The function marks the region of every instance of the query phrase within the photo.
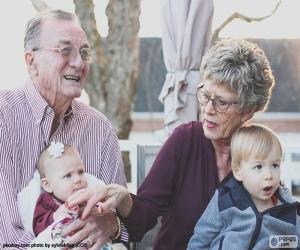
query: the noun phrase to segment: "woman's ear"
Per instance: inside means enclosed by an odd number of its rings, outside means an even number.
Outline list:
[[[242,181],[242,177],[240,172],[240,168],[238,166],[237,168],[233,168],[233,170],[232,171],[234,176],[236,180],[241,181]]]
[[[244,123],[252,118],[255,112],[254,108],[253,110],[247,111],[246,112],[242,114],[242,116],[241,121],[243,125]]]
[[[33,52],[26,52],[25,55],[25,61],[27,66],[27,70],[30,76],[35,76],[37,74],[37,70],[36,63]]]
[[[53,191],[47,179],[46,178],[42,178],[40,182],[41,182],[41,185],[46,192],[50,193],[54,192]]]

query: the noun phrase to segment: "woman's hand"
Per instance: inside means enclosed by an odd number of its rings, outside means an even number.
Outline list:
[[[102,215],[108,212],[112,209],[117,209],[119,213],[120,213],[122,217],[128,217],[132,208],[132,200],[130,194],[126,188],[120,185],[116,184],[110,184],[106,186],[100,186],[94,189],[87,189],[81,190],[70,196],[66,203],[71,207],[87,202],[86,206],[83,211],[81,217],[83,220],[87,217],[95,206],[98,208],[98,212]]]
[[[100,203],[99,205],[100,205],[104,213],[112,209],[116,208],[120,214],[124,218],[128,217],[131,211],[133,204],[133,202],[129,192],[126,188],[120,185],[116,184],[111,184],[107,185],[107,195],[105,201]]]

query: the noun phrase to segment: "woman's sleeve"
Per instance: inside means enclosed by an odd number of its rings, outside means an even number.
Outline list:
[[[140,188],[138,190],[136,195],[131,195],[133,202],[133,206],[130,215],[123,220],[127,229],[128,229],[131,241],[139,241],[143,238],[144,234],[155,226],[157,222],[157,218],[167,213],[175,189],[178,172],[178,170],[180,163],[182,151],[183,135],[182,128],[177,128],[164,144],[160,150],[148,174]]]

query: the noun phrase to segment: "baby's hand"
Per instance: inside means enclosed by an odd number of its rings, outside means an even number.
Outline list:
[[[78,215],[78,206],[69,207],[65,204],[61,204],[63,205],[60,205],[56,212],[54,212],[53,217],[54,221],[60,220],[65,218],[69,218],[72,219],[74,215]]]

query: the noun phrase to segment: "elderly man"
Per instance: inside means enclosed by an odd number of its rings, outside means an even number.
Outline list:
[[[29,77],[23,89],[4,91],[0,91],[0,189],[2,193],[0,197],[0,249],[5,244],[13,244],[18,249],[22,249],[22,244],[28,244],[34,236],[26,232],[23,227],[16,203],[17,194],[25,187],[33,176],[38,156],[51,141],[61,141],[77,148],[84,162],[87,171],[101,179],[106,183],[118,183],[125,187],[126,183],[121,155],[116,135],[107,119],[98,111],[75,100],[80,95],[85,85],[92,57],[92,53],[85,33],[82,29],[75,15],[59,10],[51,10],[40,14],[28,22],[24,42],[25,56]],[[98,217],[91,216],[85,220],[77,220],[63,229],[63,234],[72,235],[68,240],[71,244],[85,240],[95,247],[121,234],[121,239],[126,241],[128,237],[115,214],[109,213],[104,216]],[[78,232],[73,235],[70,232]]]

